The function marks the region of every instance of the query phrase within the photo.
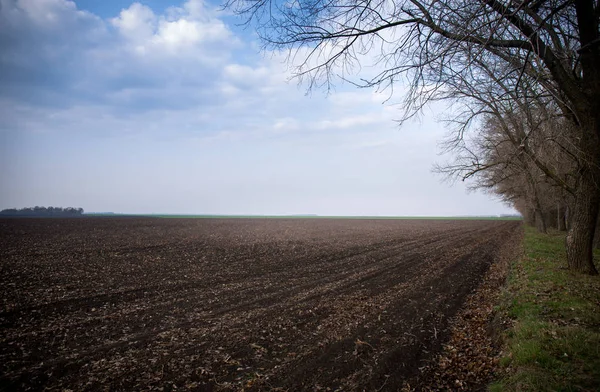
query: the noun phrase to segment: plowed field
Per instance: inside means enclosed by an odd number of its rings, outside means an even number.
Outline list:
[[[240,390],[395,390],[407,382],[415,383],[420,370],[440,348],[447,336],[448,323],[500,252],[519,231],[520,222],[511,221],[276,219],[209,219],[85,218],[77,219],[0,219],[0,389],[145,390],[151,389]]]

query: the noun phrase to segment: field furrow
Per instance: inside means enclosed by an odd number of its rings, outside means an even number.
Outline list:
[[[449,322],[504,247],[519,234],[519,221],[465,221],[312,219],[216,219],[84,218],[80,219],[9,219],[0,221],[0,327],[0,388],[30,390],[44,388],[81,390],[114,389],[271,390],[278,387],[289,390],[341,389],[394,390],[418,379],[418,369],[430,360],[445,341]]]

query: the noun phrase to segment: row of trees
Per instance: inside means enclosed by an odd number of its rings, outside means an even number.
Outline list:
[[[248,23],[255,26],[266,46],[290,51],[290,60],[303,58],[296,70],[298,76],[309,80],[309,87],[329,85],[336,75],[346,79],[345,70],[359,65],[365,54],[376,60],[381,70],[380,74],[354,83],[364,87],[392,88],[403,77],[410,87],[405,95],[403,120],[413,116],[428,102],[442,100],[453,103],[452,117],[447,119],[452,135],[445,145],[457,159],[437,169],[449,175],[472,180],[474,185],[497,192],[543,230],[550,222],[549,215],[556,213],[556,225],[568,227],[567,256],[570,269],[590,274],[597,274],[593,261],[592,249],[600,203],[600,7],[599,0],[297,0],[283,2],[275,0],[230,0],[226,5],[245,17]]]
[[[516,110],[502,119],[494,116],[487,116],[477,129],[473,138],[464,138],[458,143],[452,143],[447,147],[454,152],[454,161],[437,167],[437,171],[463,180],[472,179],[471,188],[484,189],[496,194],[519,211],[529,225],[536,226],[540,232],[546,232],[549,227],[565,232],[571,225],[571,212],[575,203],[574,192],[580,179],[581,165],[577,158],[579,154],[570,133],[563,131],[571,125],[555,114],[553,119],[548,113],[534,114],[539,110],[531,106],[523,114]],[[547,110],[548,106],[544,106],[542,110]],[[535,152],[529,154],[525,150]]]
[[[60,207],[41,207],[37,206],[32,208],[30,207],[19,209],[5,209],[0,212],[0,216],[8,216],[31,217],[45,217],[49,216],[64,217],[68,217],[79,216],[83,215],[84,211],[82,208],[78,208],[68,207],[64,208]]]

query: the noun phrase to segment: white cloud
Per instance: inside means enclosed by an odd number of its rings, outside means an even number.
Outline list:
[[[119,16],[110,21],[116,27],[121,35],[133,44],[137,53],[145,54],[151,51],[182,54],[182,51],[188,51],[195,46],[214,43],[231,44],[234,39],[228,27],[200,2],[196,1],[190,1],[180,8],[172,7],[167,15],[158,16],[148,7],[139,3],[134,3],[128,8],[122,10]]]
[[[181,19],[173,22],[161,21],[158,33],[156,38],[156,42],[163,43],[167,46],[174,47],[192,45],[196,44],[204,40],[208,40],[216,38],[220,38],[218,31],[213,31],[210,29],[205,29],[197,23],[188,21],[184,19]],[[226,32],[224,28],[221,31]]]
[[[121,11],[118,17],[111,19],[112,26],[115,26],[124,37],[137,43],[142,43],[150,38],[154,35],[156,27],[157,19],[153,11],[148,7],[137,2],[134,3],[128,8]]]
[[[157,15],[149,7],[136,3],[121,11],[117,17],[103,20],[85,11],[78,10],[73,2],[61,0],[27,1],[2,0],[0,12],[0,45],[2,49],[0,81],[4,88],[0,95],[16,100],[55,107],[68,107],[74,104],[81,105],[85,102],[104,105],[105,110],[122,113],[133,110],[150,110],[164,105],[173,109],[185,109],[199,105],[211,105],[225,99],[223,95],[215,94],[216,85],[223,79],[223,70],[234,53],[238,41],[224,23],[198,1],[187,3],[180,7],[172,7],[167,14]]]
[[[8,8],[8,12],[15,14],[15,9],[24,13],[37,24],[45,28],[49,28],[61,25],[72,18],[77,13],[76,6],[72,1],[54,0],[18,0],[14,1],[6,0],[1,1],[2,8]]]
[[[259,85],[264,83],[269,80],[270,70],[263,66],[255,67],[237,64],[229,64],[224,69],[224,77],[231,82],[236,84]]]
[[[301,130],[301,125],[297,118],[290,117],[282,118],[277,119],[273,125],[273,130],[277,133],[284,133],[297,131]]]
[[[186,11],[184,12],[192,18],[200,20],[207,17],[208,14],[214,16],[214,12],[210,11],[203,0],[189,0],[184,3],[182,9]]]
[[[316,123],[315,128],[323,130],[334,129],[348,129],[360,127],[370,127],[375,124],[388,123],[390,119],[386,117],[383,117],[381,112],[375,112],[377,111],[367,114],[352,116],[348,116],[332,119],[323,120]]]

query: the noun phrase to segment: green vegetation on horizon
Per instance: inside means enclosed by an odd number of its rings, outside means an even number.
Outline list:
[[[555,232],[547,235],[541,234],[531,227],[525,227],[524,256],[513,263],[502,301],[501,310],[513,321],[512,325],[505,333],[504,357],[500,361],[503,377],[489,387],[491,391],[600,391],[600,277],[579,274],[566,270],[565,233]],[[599,265],[600,251],[595,252],[595,263]]]

